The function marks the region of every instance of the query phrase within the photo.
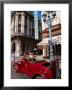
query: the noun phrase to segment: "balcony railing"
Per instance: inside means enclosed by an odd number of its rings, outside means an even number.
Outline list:
[[[11,38],[14,37],[26,37],[33,38],[34,40],[34,36],[32,35],[28,35],[25,33],[13,33],[11,34]]]

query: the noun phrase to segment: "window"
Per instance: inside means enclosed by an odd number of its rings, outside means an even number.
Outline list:
[[[18,17],[18,21],[21,21],[21,14],[19,14]]]
[[[21,14],[19,14],[18,17],[18,33],[22,32],[21,31]]]

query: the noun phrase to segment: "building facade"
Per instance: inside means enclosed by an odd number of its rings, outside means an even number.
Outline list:
[[[61,24],[57,24],[57,25],[55,25],[52,27],[52,31],[51,34],[52,34],[53,47],[54,47],[54,55],[59,55],[60,56],[61,55]],[[49,40],[49,31],[48,31],[48,28],[45,29],[45,30],[42,31],[42,39],[44,40],[41,43],[43,45],[43,57],[49,57],[49,55],[50,53],[49,53],[50,50],[49,50],[50,48],[49,48],[49,43],[48,43],[49,41],[48,40]],[[45,43],[43,44],[43,42]],[[45,44],[45,45],[44,45]]]
[[[34,47],[36,46],[37,42],[35,39],[35,35],[34,22],[34,18],[31,11],[14,11],[13,13],[12,11],[11,20],[11,55],[14,54],[16,58],[17,57],[18,57],[24,54],[24,53],[27,54],[30,52],[33,52]],[[40,34],[41,34],[39,31],[39,35],[41,38]]]
[[[54,48],[53,52],[54,50],[54,55],[59,56],[61,56],[61,20],[59,19],[61,19],[60,15],[60,11],[57,11],[56,13],[56,17],[54,21],[52,23],[51,32],[53,44],[53,50]],[[43,51],[43,57],[47,57],[46,58],[50,57],[50,53],[49,50],[50,52],[49,41],[49,33],[48,26],[43,22],[43,18],[42,21],[42,41],[36,45],[40,46],[38,47],[41,48]],[[43,15],[43,12],[42,13]]]

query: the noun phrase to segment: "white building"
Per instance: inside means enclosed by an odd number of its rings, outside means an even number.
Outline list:
[[[33,51],[33,50],[36,45],[35,35],[34,22],[34,18],[31,11],[14,11],[13,13],[12,11],[11,20],[11,54],[15,55],[15,57],[18,57],[25,53],[28,54],[28,53]]]
[[[52,23],[53,26],[57,24],[61,24],[61,12],[60,11],[56,11],[56,17]],[[42,19],[42,30],[46,30],[44,29],[48,28],[48,25],[45,24],[43,20],[43,18],[40,19]],[[41,17],[42,17],[42,15],[46,12],[42,11],[41,13]]]
[[[56,16],[53,22],[52,23],[52,32],[51,30],[52,34],[52,39],[54,44],[58,44],[56,46],[58,47],[55,48],[60,47],[59,51],[56,52],[61,52],[60,48],[61,50],[61,46],[57,46],[59,44],[61,44],[61,12],[60,11],[56,11]],[[42,47],[43,51],[43,57],[48,57],[49,55],[49,42],[48,44],[49,36],[48,25],[45,24],[43,20],[43,17],[42,20],[42,41],[36,45],[40,46],[38,47]],[[42,15],[46,12],[42,11]]]
[[[32,52],[35,47],[37,43],[35,39],[35,35],[34,22],[34,17],[32,16],[32,12],[30,11],[31,12],[27,11],[14,11],[16,12],[12,12],[11,21],[11,55],[12,53],[14,57],[15,54],[15,57],[19,57],[20,56],[24,53],[29,54],[27,53]],[[61,13],[60,11],[56,11],[56,17],[52,24],[53,28],[52,33],[52,37],[54,42],[59,43],[57,42],[62,43],[60,42],[59,42],[57,38],[60,36],[60,38],[61,41],[61,37],[60,34],[61,36],[61,26],[60,28],[61,22]],[[43,48],[43,56],[49,55],[48,54],[49,50],[47,50],[48,48],[47,46],[48,46],[49,33],[48,32],[48,26],[44,24],[46,23],[43,22],[43,18],[42,20],[42,41],[39,43],[37,44],[40,46],[44,44],[45,44],[47,48],[47,49],[46,48]],[[41,24],[39,23],[38,25],[41,30]],[[41,33],[41,32],[39,32],[39,37],[40,35],[39,39],[41,36],[40,37]],[[57,27],[57,31],[56,29]],[[42,13],[43,15],[43,12]]]

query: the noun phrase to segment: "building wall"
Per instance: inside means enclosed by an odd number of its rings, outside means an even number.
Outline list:
[[[11,51],[12,49],[11,54],[14,53],[15,55],[15,57],[19,57],[23,54],[25,53],[28,54],[28,53],[33,51],[33,50],[36,45],[35,37],[34,34],[35,36],[34,32],[35,34],[34,27],[34,19],[31,13],[31,12],[28,11],[27,13],[26,11],[24,12],[16,11],[18,12],[14,12],[14,14],[11,18],[11,49],[12,47]]]
[[[61,35],[61,26],[62,25],[58,24],[54,26],[53,27],[51,31],[51,34],[52,36]],[[45,38],[49,37],[49,32],[47,27],[46,29],[42,31],[42,39]]]
[[[54,25],[52,28],[51,33],[52,37],[55,36],[61,35],[61,24],[56,24],[58,25]],[[45,45],[47,46],[43,46],[43,57],[49,57],[49,53],[50,49],[49,51],[49,45]],[[55,49],[54,53],[57,55],[61,55],[61,45],[57,45],[53,48],[55,48],[54,51]],[[47,27],[46,29],[42,31],[42,41],[44,38],[48,38],[49,36],[49,32]]]
[[[53,20],[52,25],[53,26],[57,24],[61,23],[61,11],[56,11],[56,18]],[[43,18],[42,19],[42,31],[46,29],[47,27],[48,29],[48,25],[44,23]],[[42,15],[41,16],[46,12],[42,11]]]
[[[32,32],[34,29],[33,25],[34,21],[33,17],[28,14],[30,13],[24,12],[16,12],[12,18],[11,25],[11,34],[18,33],[23,33],[27,35],[33,36],[32,33]]]

